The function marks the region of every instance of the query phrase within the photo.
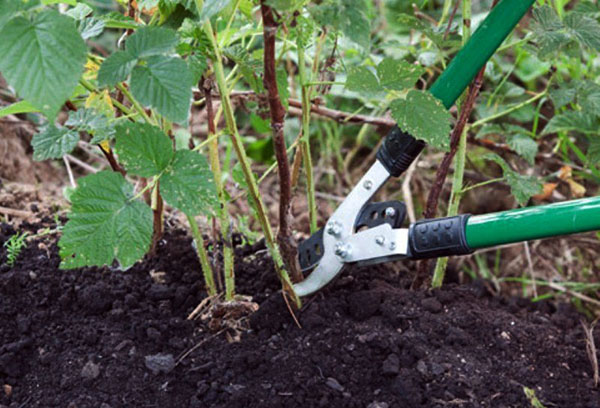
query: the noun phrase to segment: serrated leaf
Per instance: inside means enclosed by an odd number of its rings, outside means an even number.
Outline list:
[[[100,87],[108,86],[112,86],[127,79],[137,62],[137,59],[126,51],[117,51],[104,60],[104,61],[100,67],[98,74],[98,82]]]
[[[593,49],[597,51],[600,50],[600,24],[594,19],[583,13],[576,13],[572,12],[567,14],[564,19],[564,24],[573,36],[577,39],[580,44]]]
[[[507,143],[511,149],[512,149],[531,164],[532,166],[535,161],[535,157],[538,151],[538,146],[536,142],[530,137],[521,133],[517,133],[507,136]]]
[[[401,14],[398,18],[398,24],[401,26],[419,31],[433,42],[438,48],[442,48],[446,43],[444,40],[443,35],[434,31],[430,24],[415,17],[410,15],[405,14]]]
[[[560,19],[554,10],[549,5],[544,5],[533,10],[533,14],[535,19],[535,23],[533,27],[534,38],[539,48],[539,54],[540,58],[545,58],[566,45],[571,41],[569,34],[565,31],[564,27]]]
[[[306,0],[266,0],[266,4],[275,9],[279,11],[293,11],[298,9],[304,4]]]
[[[79,132],[84,131],[93,136],[89,143],[95,144],[112,139],[115,134],[115,130],[114,126],[110,124],[107,117],[93,109],[84,108],[70,114],[68,119],[65,123],[65,126],[68,126]]]
[[[346,81],[345,88],[351,91],[356,92],[364,96],[370,96],[378,93],[382,91],[378,78],[375,75],[367,66],[359,66],[357,67],[349,67]]]
[[[504,178],[511,188],[511,192],[512,194],[520,205],[525,205],[530,198],[535,195],[540,193],[543,189],[543,185],[537,177],[522,175],[512,170],[504,160],[499,156],[493,153],[484,156],[484,159],[490,160],[496,162],[502,169]]]
[[[15,114],[38,112],[39,110],[30,103],[26,101],[20,101],[0,109],[0,118],[10,115]]]
[[[329,0],[311,8],[310,11],[313,17],[319,24],[332,27],[337,30],[341,31],[347,38],[364,48],[369,48],[370,42],[371,21],[367,16],[367,2],[364,0]]]
[[[577,100],[579,104],[582,108],[585,113],[592,114],[596,116],[600,116],[600,85],[590,81],[583,81],[578,84],[578,91]]]
[[[543,130],[542,134],[546,134],[555,133],[563,131],[577,131],[583,133],[594,133],[598,132],[598,120],[592,115],[579,111],[567,111],[554,116],[551,119]]]
[[[559,88],[550,90],[549,94],[556,109],[559,109],[573,102],[575,99],[577,93],[576,89],[568,84],[562,84]]]
[[[212,172],[205,157],[198,153],[187,150],[180,150],[176,152],[172,162],[160,179],[160,190],[163,197],[168,204],[178,209],[188,215],[194,216],[200,214],[210,214],[215,210],[218,200],[216,189]]]
[[[0,0],[0,29],[11,19],[15,12],[19,11],[19,4],[13,0]]]
[[[137,22],[132,18],[117,12],[110,12],[101,16],[97,16],[105,23],[106,28],[131,29],[135,29],[140,28],[141,24]]]
[[[175,31],[165,28],[152,26],[148,26],[139,29],[126,40],[126,51],[132,56],[136,58],[144,58],[156,55],[166,54],[172,51],[177,43],[177,37]]]
[[[87,53],[86,45],[77,31],[74,20],[53,10],[44,10],[30,21],[22,17],[15,17],[6,24],[0,32],[0,71],[10,85],[16,89],[19,95],[40,109],[52,122],[62,105],[73,92],[83,71]]]
[[[79,139],[79,134],[75,131],[65,128],[60,128],[50,125],[40,132],[34,135],[31,142],[34,151],[33,156],[34,160],[39,161],[50,159],[57,159],[71,152],[76,146]]]
[[[212,17],[217,14],[228,6],[231,0],[205,0],[202,10],[200,14],[200,19],[203,21]]]
[[[587,152],[587,160],[588,164],[595,166],[600,162],[600,137],[597,136],[589,138],[589,144]]]
[[[98,266],[109,265],[116,259],[122,267],[127,268],[143,257],[149,248],[153,231],[152,212],[149,206],[138,200],[132,200],[134,189],[119,172],[103,171],[80,179],[79,186],[71,196],[72,206],[68,221],[63,230],[59,244],[61,260],[61,268],[67,269],[94,265]]]
[[[391,58],[385,58],[377,65],[377,73],[381,86],[386,89],[402,91],[409,88],[413,88],[417,81],[425,71],[423,67],[399,60],[395,60]]]
[[[144,123],[127,122],[116,127],[116,142],[115,149],[118,155],[120,161],[129,173],[143,177],[149,177],[156,176],[167,167],[172,159],[174,154],[171,139],[157,127]]]
[[[512,171],[505,174],[506,180],[511,188],[511,192],[512,194],[520,205],[525,205],[530,198],[535,195],[540,193],[542,191],[543,185],[536,177],[522,175],[516,172]]]
[[[75,19],[76,20],[82,20],[87,17],[87,16],[93,12],[93,10],[91,7],[84,3],[77,3],[74,8],[67,10],[64,14],[69,16]]]
[[[135,66],[130,83],[133,96],[143,104],[154,108],[162,115],[175,122],[180,123],[187,120],[191,104],[192,94],[193,78],[185,62],[179,58],[160,56],[149,57],[146,66]]]
[[[187,58],[187,62],[191,73],[193,78],[193,83],[199,82],[202,76],[205,72],[208,67],[208,62],[206,56],[196,53],[191,55]]]
[[[104,31],[105,25],[104,21],[91,17],[90,18],[86,18],[78,22],[77,28],[81,35],[84,40],[95,37],[99,35]]]
[[[395,99],[390,105],[392,116],[397,122],[399,127],[404,131],[409,133],[416,138],[422,140],[435,147],[444,150],[448,150],[449,146],[449,139],[451,115],[445,108],[440,100],[429,93],[415,90],[410,90],[405,99]]]

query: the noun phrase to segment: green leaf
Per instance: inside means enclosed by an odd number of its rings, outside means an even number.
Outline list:
[[[143,104],[154,108],[162,115],[175,122],[180,123],[187,120],[191,104],[192,94],[193,78],[185,62],[178,58],[159,56],[148,57],[146,66],[136,66],[133,71],[130,85],[133,96]]]
[[[560,19],[554,10],[548,4],[533,10],[533,14],[535,19],[535,23],[533,27],[534,38],[539,48],[539,54],[540,58],[545,58],[554,53],[558,52],[558,50],[568,44],[571,40],[570,36],[565,30],[563,25]]]
[[[346,81],[345,88],[351,91],[368,96],[374,95],[382,91],[378,78],[375,75],[367,66],[359,66],[357,67],[349,67]]]
[[[231,0],[205,0],[202,10],[200,14],[200,20],[204,21],[204,20],[212,18],[213,16],[217,14],[228,6]]]
[[[49,5],[61,3],[67,4],[72,6],[76,6],[77,4],[77,0],[41,0],[41,3],[44,5]]]
[[[600,24],[594,19],[582,13],[568,13],[564,19],[564,24],[573,36],[577,39],[580,44],[593,49],[597,51],[600,50]]]
[[[577,99],[579,104],[582,108],[584,112],[595,115],[596,116],[600,116],[600,85],[590,81],[583,81],[578,84],[578,91]]]
[[[587,152],[587,160],[589,164],[596,166],[600,161],[600,137],[589,137],[590,141]]]
[[[385,58],[377,65],[377,74],[382,87],[389,90],[396,90],[400,91],[414,87],[417,81],[425,71],[423,67],[399,60],[395,60],[391,58]]]
[[[0,118],[10,115],[15,114],[29,113],[38,112],[39,110],[30,103],[24,100],[12,104],[1,109],[0,110]]]
[[[435,32],[431,25],[426,22],[419,19],[411,15],[401,14],[398,19],[398,24],[403,27],[412,29],[416,30],[420,32],[428,38],[439,48],[444,47],[446,41],[444,41],[443,34]]]
[[[74,112],[70,113],[68,120],[65,122],[65,126],[68,126],[79,132],[84,131],[93,136],[93,137],[90,143],[96,144],[105,140],[109,140],[113,138],[115,134],[115,130],[114,126],[110,124],[107,117],[93,109],[84,108]]]
[[[133,188],[119,172],[103,171],[80,179],[79,186],[71,196],[72,206],[68,221],[63,230],[59,245],[59,252],[62,259],[61,267],[67,269],[94,265],[99,266],[110,265],[116,257],[122,267],[127,268],[143,257],[149,249],[153,230],[152,211],[149,206],[138,200],[133,200]]]
[[[188,66],[193,78],[193,83],[199,82],[202,76],[208,67],[208,64],[206,56],[197,53],[190,55],[187,59]]]
[[[116,142],[115,149],[119,156],[120,161],[128,172],[143,177],[151,177],[157,175],[167,167],[173,156],[173,150],[172,143],[169,137],[158,128],[149,124],[141,123],[128,122],[116,127]]]
[[[126,51],[117,51],[105,59],[100,68],[98,74],[98,82],[100,87],[108,86],[112,86],[120,82],[125,81],[133,69],[138,60]]]
[[[566,111],[553,117],[548,123],[541,134],[548,134],[566,131],[577,131],[583,133],[598,133],[598,120],[591,115],[580,111]]]
[[[399,127],[404,131],[409,133],[416,138],[422,140],[435,147],[447,151],[449,147],[449,139],[451,115],[444,107],[442,102],[429,93],[415,90],[408,91],[406,99],[395,99],[390,105],[392,116],[397,122]]]
[[[532,196],[538,194],[542,191],[543,185],[537,177],[522,175],[512,170],[509,166],[501,157],[493,153],[491,153],[484,156],[484,159],[490,160],[496,162],[502,169],[504,178],[511,188],[511,192],[512,194],[520,205],[525,205]]]
[[[573,102],[575,99],[577,93],[576,89],[569,84],[562,84],[559,88],[550,90],[549,95],[553,102],[555,108],[559,109]]]
[[[84,40],[95,37],[99,35],[104,31],[105,25],[104,21],[93,18],[86,18],[78,23],[77,28],[81,35]]]
[[[74,20],[53,10],[45,10],[34,17],[33,22],[21,17],[15,17],[6,24],[0,32],[0,70],[9,84],[13,86],[20,95],[42,111],[52,123],[62,105],[73,92],[83,71],[87,53],[86,45],[77,31]]]
[[[131,29],[135,29],[140,28],[141,24],[137,22],[132,18],[117,12],[111,12],[97,17],[105,23],[106,28]]]
[[[369,48],[370,42],[371,20],[367,17],[368,4],[366,0],[328,0],[319,5],[312,7],[310,11],[314,19],[322,25],[330,26],[337,30],[341,31],[347,38],[364,48]]]
[[[151,26],[147,26],[139,29],[126,40],[126,51],[132,56],[136,58],[143,58],[151,56],[165,54],[171,52],[177,43],[177,37],[174,31],[166,28]]]
[[[94,11],[91,7],[84,3],[77,3],[74,8],[68,10],[65,14],[75,19],[76,20],[82,20],[92,13]]]
[[[304,4],[306,0],[266,0],[266,4],[275,9],[279,11],[293,11],[298,9]]]
[[[50,125],[39,133],[35,134],[31,142],[34,152],[33,156],[34,160],[39,161],[50,159],[57,159],[71,152],[76,146],[79,139],[79,134],[75,131],[65,128],[60,128]]]
[[[215,210],[218,200],[216,189],[212,172],[205,157],[198,153],[187,150],[180,150],[175,153],[174,159],[160,179],[160,190],[163,197],[168,204],[191,216],[202,214],[210,214]]]
[[[538,146],[536,142],[530,137],[524,134],[520,133],[516,133],[507,137],[507,142],[508,146],[525,159],[532,165],[533,165],[535,161],[535,157],[538,151]]]
[[[19,9],[19,5],[16,1],[12,0],[0,0],[0,30],[6,24]]]

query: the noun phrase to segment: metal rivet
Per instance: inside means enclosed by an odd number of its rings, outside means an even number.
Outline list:
[[[395,216],[396,214],[396,210],[392,207],[387,207],[385,210],[385,216],[389,218],[391,218]]]
[[[335,249],[335,255],[339,256],[341,258],[346,258],[349,254],[350,256],[351,249],[350,245],[341,243],[337,243]]]
[[[385,241],[385,237],[380,235],[375,238],[375,242],[379,245],[384,245]]]
[[[337,221],[327,223],[326,232],[330,235],[339,236],[341,233],[343,225]]]
[[[390,242],[389,246],[390,250],[394,250],[396,247],[396,243],[394,242]]]
[[[371,180],[365,180],[363,184],[363,185],[366,190],[370,190],[372,188],[373,184]]]

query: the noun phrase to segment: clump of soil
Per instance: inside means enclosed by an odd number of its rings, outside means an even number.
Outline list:
[[[240,342],[228,343],[225,333],[217,335],[198,322],[184,319],[204,298],[200,268],[188,237],[181,231],[170,231],[161,242],[156,255],[126,271],[97,268],[60,271],[55,238],[30,243],[13,268],[3,265],[0,270],[0,407],[192,407],[447,407],[529,407],[522,387],[532,388],[545,406],[588,408],[600,406],[600,391],[592,386],[592,368],[585,351],[585,337],[579,323],[580,316],[567,305],[493,297],[482,283],[465,286],[451,285],[439,291],[408,291],[409,276],[389,266],[351,268],[325,291],[305,301],[304,309],[297,313],[302,329],[296,327],[281,297],[272,264],[261,245],[237,247],[238,292],[253,296],[261,308],[249,318],[249,331],[242,334]],[[5,223],[0,230],[0,245],[15,231]],[[0,262],[5,262],[5,250],[0,248]],[[39,225],[25,225],[21,228],[39,229]]]

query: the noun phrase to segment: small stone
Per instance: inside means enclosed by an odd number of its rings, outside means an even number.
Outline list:
[[[92,362],[93,361],[88,361],[82,369],[81,374],[81,376],[87,379],[92,380],[96,379],[100,374],[100,367],[99,365]]]
[[[437,313],[441,312],[443,307],[442,305],[437,299],[433,298],[426,298],[421,301],[421,307],[427,311],[431,312],[432,313]]]
[[[328,379],[327,377],[326,384],[327,386],[332,389],[340,392],[344,392],[345,389],[344,388],[335,378],[329,377]]]
[[[149,355],[145,357],[145,366],[155,375],[161,373],[167,373],[171,371],[175,366],[175,360],[172,354],[164,354],[161,353],[153,355]]]
[[[429,372],[428,368],[426,364],[423,360],[419,360],[417,363],[416,368],[419,373],[425,377],[427,376]]]
[[[382,402],[374,401],[367,406],[367,408],[389,408],[389,404],[385,402]]]
[[[390,354],[384,361],[382,365],[382,370],[384,374],[389,375],[396,375],[399,373],[400,369],[400,364],[399,357],[395,354]]]

